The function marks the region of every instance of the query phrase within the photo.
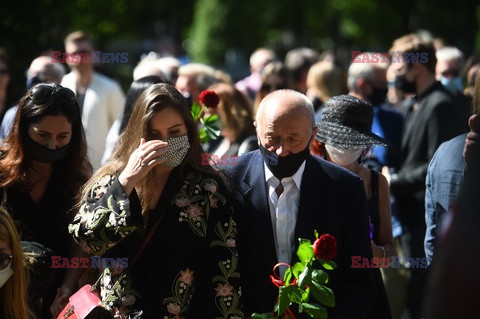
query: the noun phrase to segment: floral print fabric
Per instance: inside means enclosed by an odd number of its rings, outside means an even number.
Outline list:
[[[207,177],[195,172],[185,179],[171,199],[160,225],[165,224],[164,232],[171,230],[172,247],[179,241],[172,238],[179,238],[184,241],[182,248],[172,248],[172,251],[184,250],[184,247],[191,247],[191,251],[185,251],[169,263],[163,263],[162,274],[141,274],[158,278],[162,286],[155,293],[162,292],[161,300],[156,300],[154,318],[179,318],[202,317],[238,319],[244,317],[241,308],[241,289],[239,285],[238,260],[236,249],[236,227],[230,202],[225,197],[223,184],[214,177]],[[73,222],[69,225],[69,231],[86,252],[93,255],[103,255],[116,245],[144,227],[141,213],[135,203],[138,199],[134,193],[127,197],[116,177],[108,175],[101,178],[89,192]],[[128,318],[131,312],[139,310],[138,303],[144,306],[148,296],[143,296],[137,291],[130,272],[135,271],[135,266],[127,273],[123,269],[110,267],[104,270],[99,282],[101,299],[104,307],[119,318]],[[201,304],[203,314],[192,313],[191,304]],[[156,244],[150,242],[145,251]],[[201,302],[195,302],[195,298],[203,298]]]

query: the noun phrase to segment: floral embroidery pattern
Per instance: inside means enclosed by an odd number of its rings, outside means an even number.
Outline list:
[[[180,272],[175,279],[173,283],[171,288],[173,296],[164,299],[163,302],[170,316],[163,318],[173,319],[177,319],[184,318],[182,314],[186,315],[188,310],[191,299],[192,299],[195,288],[193,284],[194,278],[194,272],[188,268],[185,270]]]
[[[78,244],[82,247],[85,252],[95,255],[102,255],[111,247],[134,231],[138,227],[127,225],[127,219],[131,213],[125,210],[126,200],[115,200],[111,194],[106,199],[106,206],[99,205],[95,206],[95,202],[103,198],[108,188],[112,185],[116,178],[110,175],[106,175],[97,182],[90,191],[89,200],[82,205],[74,220],[69,226],[69,233],[73,235]],[[121,238],[111,238],[115,236]]]
[[[218,185],[215,180],[208,178],[202,180],[201,174],[193,174],[185,182],[177,195],[173,199],[171,203],[182,209],[179,215],[179,222],[186,222],[194,233],[201,237],[206,237],[207,231],[207,226],[211,208],[218,208],[218,202],[225,206],[226,198],[218,192]]]
[[[187,317],[192,298],[207,298],[212,295],[211,299],[207,301],[209,309],[217,313],[216,318],[231,319],[243,318],[240,301],[241,289],[239,285],[238,258],[235,239],[237,232],[232,209],[224,195],[219,192],[220,186],[214,178],[204,178],[200,173],[189,175],[171,201],[170,209],[177,214],[180,225],[184,225],[185,232],[192,231],[196,236],[194,246],[202,248],[208,257],[208,265],[214,274],[204,282],[205,273],[196,273],[199,261],[186,254],[183,260],[189,267],[168,269],[169,275],[165,289],[170,285],[171,295],[167,292],[158,316],[165,319],[181,319]],[[89,192],[87,200],[83,203],[73,222],[69,226],[69,231],[80,246],[88,253],[94,255],[101,255],[143,225],[141,218],[130,211],[130,202],[116,181],[116,176],[107,175],[98,180]],[[130,275],[122,272],[122,268],[106,268],[99,282],[102,305],[117,318],[128,318],[133,309],[138,310],[140,296],[133,286]],[[211,283],[205,287],[196,287],[196,281]]]
[[[100,279],[100,295],[102,302],[102,306],[109,311],[111,311],[120,316],[127,316],[131,309],[130,308],[136,301],[140,297],[136,291],[132,288],[132,284],[130,276],[120,271],[113,271],[107,267],[104,271]]]

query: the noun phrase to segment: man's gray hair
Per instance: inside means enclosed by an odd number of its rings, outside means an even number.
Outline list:
[[[464,63],[464,55],[459,49],[455,47],[451,47],[447,46],[439,49],[436,51],[436,55],[437,61],[442,60],[447,61],[454,60],[458,62],[460,67],[460,70],[463,69]]]
[[[215,72],[214,68],[205,64],[199,63],[190,63],[184,65],[179,68],[178,73],[179,76],[194,76],[196,79],[196,84],[200,90],[204,90],[214,83],[218,82]]]
[[[359,79],[364,79],[368,81],[373,81],[375,74],[375,63],[357,63],[353,62],[350,66],[348,70],[347,86],[350,91],[357,91],[357,83]],[[371,56],[371,53],[365,52],[358,56],[360,60],[362,55],[366,55]]]

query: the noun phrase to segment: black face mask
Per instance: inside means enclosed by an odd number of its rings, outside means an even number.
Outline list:
[[[416,92],[416,85],[414,81],[412,82],[407,81],[404,74],[403,76],[397,76],[395,81],[396,83],[397,88],[398,88],[404,92],[406,93],[415,94]]]
[[[309,154],[309,142],[306,148],[302,151],[298,153],[293,154],[291,153],[287,155],[282,157],[273,152],[268,150],[259,142],[259,148],[264,158],[264,160],[267,166],[273,174],[276,177],[280,179],[292,176],[300,167],[303,162]]]
[[[25,142],[25,147],[26,151],[32,159],[38,162],[44,163],[48,163],[57,161],[62,159],[68,154],[69,145],[64,146],[64,147],[53,150],[47,148],[36,142],[27,135]]]
[[[385,100],[387,95],[388,89],[386,88],[380,88],[373,86],[372,92],[368,98],[371,104],[374,105],[378,105],[382,104]]]

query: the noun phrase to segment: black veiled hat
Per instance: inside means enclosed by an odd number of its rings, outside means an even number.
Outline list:
[[[378,145],[385,146],[391,146],[388,142],[379,136],[371,132],[373,117],[373,107],[368,103],[350,95],[335,96],[326,101],[322,111],[321,123],[317,124],[318,130],[316,137],[320,142],[339,148],[346,149],[356,149]]]

